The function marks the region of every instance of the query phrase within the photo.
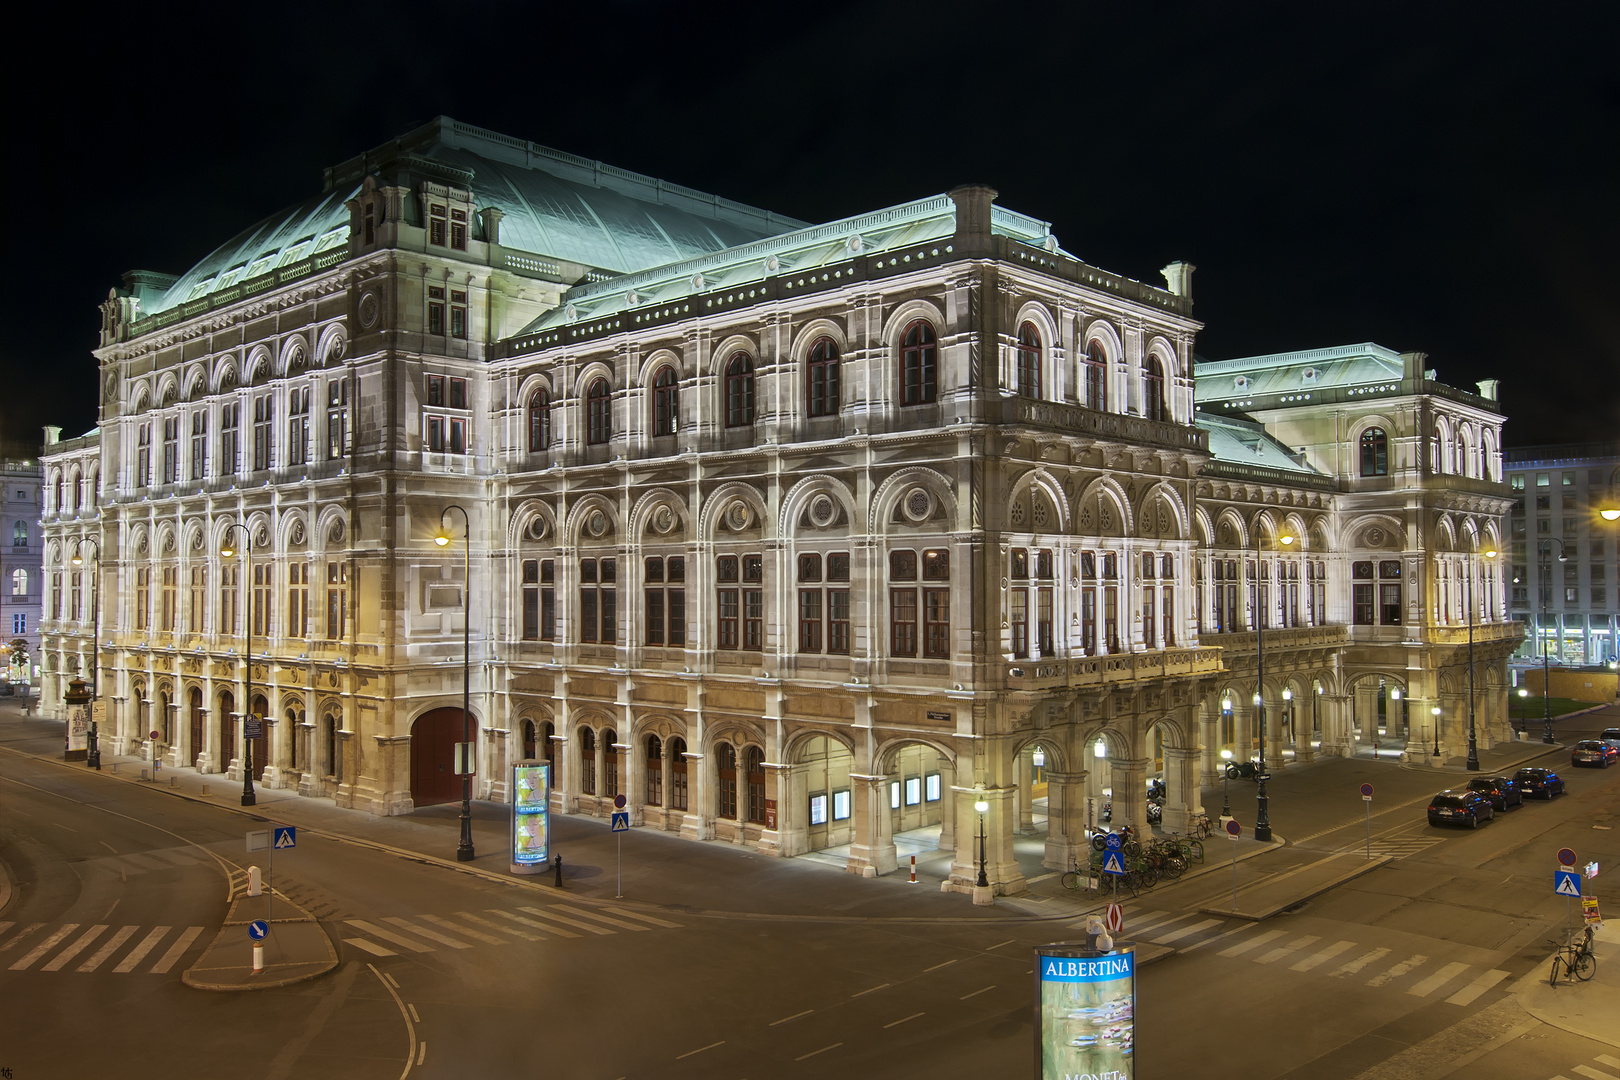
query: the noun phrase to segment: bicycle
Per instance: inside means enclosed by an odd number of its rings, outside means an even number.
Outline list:
[[[1214,824],[1207,815],[1201,814],[1191,822],[1191,830],[1197,840],[1206,839],[1214,833]],[[1200,845],[1200,858],[1202,862]]]
[[[1582,980],[1587,981],[1595,974],[1596,964],[1595,956],[1583,945],[1560,945],[1556,939],[1548,939],[1555,949],[1551,964],[1549,979],[1549,985],[1555,988],[1561,972],[1565,974],[1566,981]]]
[[[1071,869],[1063,873],[1060,879],[1062,886],[1068,890],[1082,892],[1089,897],[1097,897],[1101,891],[1097,876],[1091,872],[1082,873],[1077,861],[1071,858]]]

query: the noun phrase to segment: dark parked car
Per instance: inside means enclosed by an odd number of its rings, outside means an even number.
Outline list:
[[[1583,740],[1576,743],[1572,750],[1572,766],[1587,764],[1605,768],[1615,760],[1620,760],[1620,749],[1599,740]]]
[[[1513,778],[1526,796],[1534,795],[1550,800],[1557,794],[1565,793],[1565,782],[1557,773],[1549,769],[1532,767],[1518,770]]]
[[[1607,728],[1598,737],[1599,741],[1604,742],[1613,747],[1620,749],[1620,728]]]
[[[1506,776],[1479,776],[1471,779],[1467,785],[1469,789],[1486,797],[1490,800],[1494,809],[1505,811],[1510,806],[1521,806],[1523,802],[1523,794],[1514,780]]]
[[[1494,816],[1494,810],[1489,799],[1479,793],[1465,789],[1449,789],[1438,793],[1431,799],[1428,809],[1428,821],[1431,826],[1446,824],[1464,824],[1474,829],[1483,820],[1491,820]]]

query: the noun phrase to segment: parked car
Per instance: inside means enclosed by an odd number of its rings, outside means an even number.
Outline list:
[[[1556,772],[1545,768],[1530,767],[1518,770],[1513,777],[1525,796],[1534,795],[1550,800],[1557,794],[1565,793],[1565,782]]]
[[[1487,797],[1491,802],[1494,809],[1505,811],[1511,806],[1521,806],[1523,802],[1523,793],[1513,779],[1506,776],[1478,776],[1470,779],[1467,786],[1471,790]]]
[[[1620,728],[1608,728],[1603,731],[1598,738],[1602,741],[1615,748],[1620,749]]]
[[[1572,749],[1572,766],[1586,764],[1605,768],[1613,762],[1620,759],[1620,748],[1596,739],[1578,741]]]
[[[1464,824],[1473,829],[1483,820],[1488,821],[1494,817],[1494,809],[1489,799],[1479,793],[1466,789],[1450,789],[1437,793],[1430,801],[1428,809],[1428,821],[1431,826],[1446,824]]]

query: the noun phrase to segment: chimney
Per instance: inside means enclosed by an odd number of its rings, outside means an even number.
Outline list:
[[[61,426],[51,425],[47,425],[43,427],[44,435],[44,445],[48,447],[59,443],[62,430]]]
[[[951,190],[948,194],[956,204],[956,236],[975,235],[988,236],[991,232],[991,206],[999,193],[985,185],[967,185]]]
[[[1495,379],[1484,379],[1477,382],[1479,390],[1480,396],[1487,400],[1494,401],[1498,400],[1499,384],[1499,380]]]
[[[1408,352],[1400,354],[1403,366],[1403,378],[1407,380],[1418,381],[1426,377],[1423,365],[1428,355],[1423,352]]]

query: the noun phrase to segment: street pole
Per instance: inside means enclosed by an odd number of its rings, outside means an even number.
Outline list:
[[[989,887],[986,865],[986,848],[985,815],[988,809],[988,804],[985,800],[976,801],[975,808],[979,815],[979,868],[976,883],[977,887],[984,888]]]
[[[446,517],[450,510],[460,511],[464,519],[463,650],[463,675],[462,806],[460,820],[460,834],[456,855],[458,861],[471,861],[475,856],[471,827],[470,799],[473,750],[471,745],[470,720],[470,519],[465,508],[452,503],[441,512],[440,530],[433,540],[441,548],[450,542]]]

